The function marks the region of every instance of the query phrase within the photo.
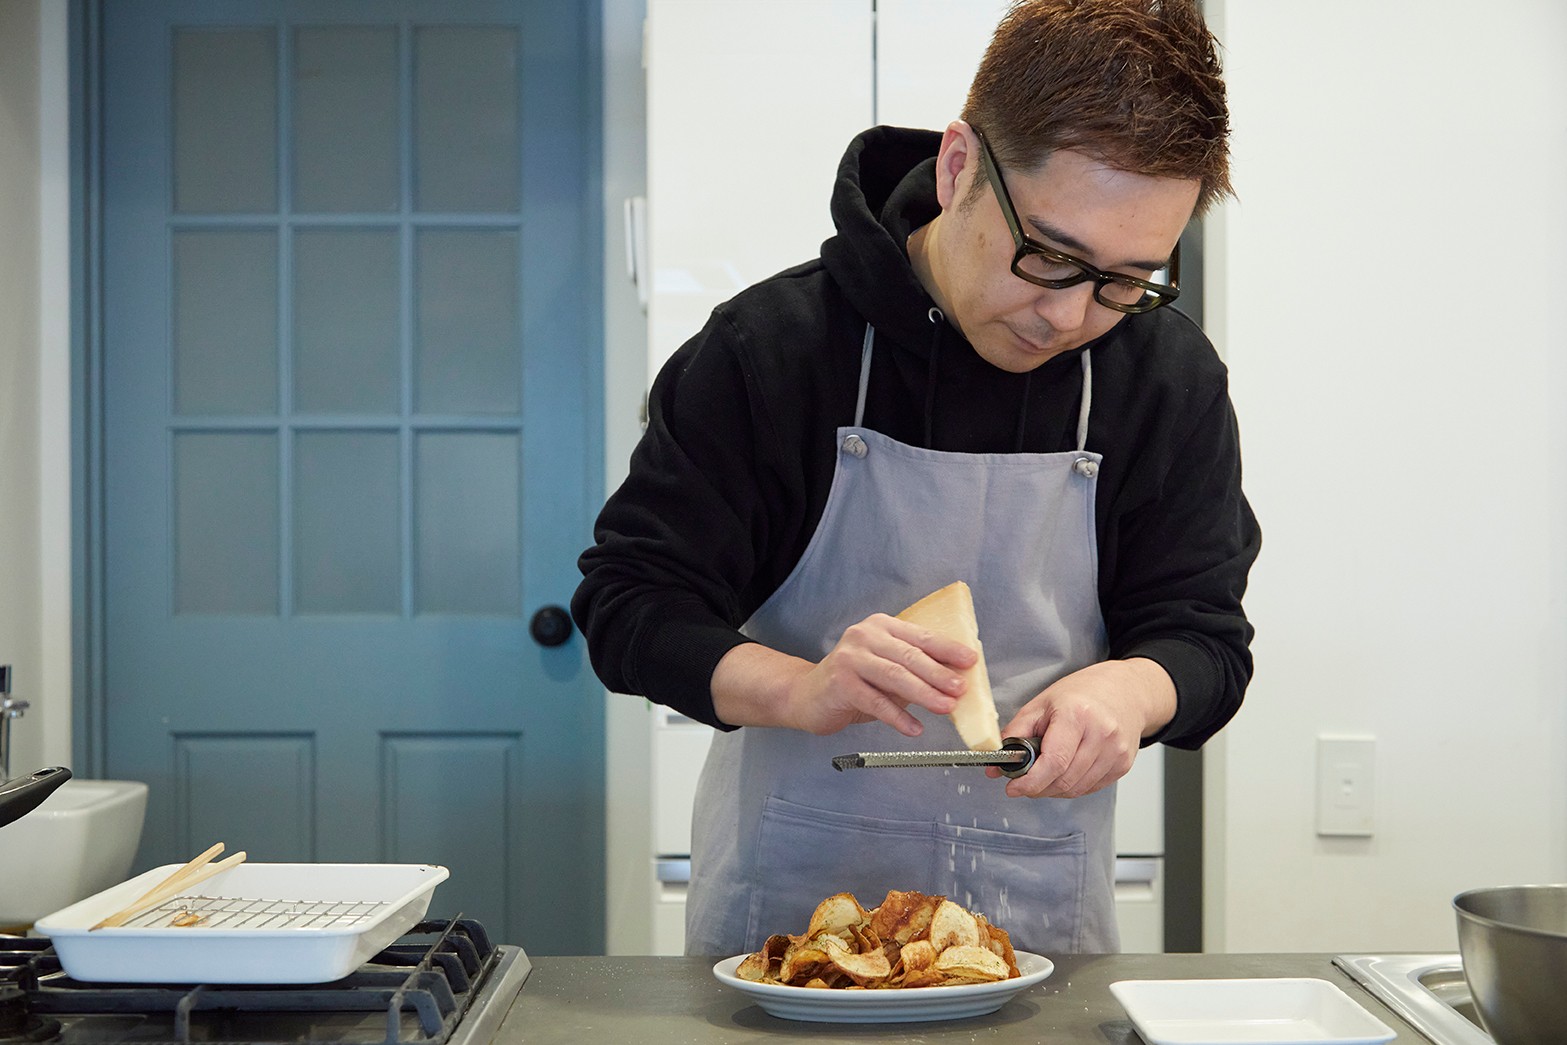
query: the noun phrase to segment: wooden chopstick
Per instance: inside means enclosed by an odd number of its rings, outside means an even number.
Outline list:
[[[182,881],[192,873],[209,862],[225,849],[225,843],[220,841],[170,874],[132,903],[137,904],[161,892],[170,885]]]
[[[222,843],[218,843],[173,873],[129,905],[91,926],[89,931],[120,926],[138,914],[159,904],[189,887],[243,862],[247,856],[243,850],[215,863],[207,862],[225,847]]]
[[[224,842],[218,842],[168,875],[126,907],[107,917],[91,927],[89,931],[120,924],[128,917],[127,912],[136,912],[142,910],[147,903],[159,896],[167,889],[182,882],[198,869],[204,866],[226,847]]]

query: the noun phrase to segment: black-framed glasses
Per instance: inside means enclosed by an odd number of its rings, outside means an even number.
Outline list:
[[[1101,305],[1122,313],[1143,313],[1173,302],[1179,295],[1179,245],[1172,254],[1168,264],[1170,283],[1166,284],[1139,279],[1125,274],[1104,271],[1077,257],[1051,248],[1030,238],[1024,230],[988,142],[976,127],[975,134],[979,141],[982,164],[1011,231],[1016,249],[1010,268],[1015,275],[1031,283],[1049,289],[1064,289],[1090,280],[1094,282],[1094,297]]]

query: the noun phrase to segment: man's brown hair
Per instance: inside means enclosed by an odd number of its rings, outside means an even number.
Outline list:
[[[1140,174],[1200,181],[1196,215],[1231,193],[1227,140],[1229,119],[1217,46],[1194,0],[1018,0],[1001,21],[975,75],[962,116],[985,134],[1002,165],[1034,171],[1052,151],[1067,149],[1084,153],[1114,168]]]

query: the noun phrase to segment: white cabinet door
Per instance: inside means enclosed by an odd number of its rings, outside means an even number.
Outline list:
[[[649,0],[647,10],[648,249],[653,284],[649,302],[649,378],[681,344],[702,328],[712,308],[754,282],[818,255],[820,245],[833,231],[828,205],[839,161],[850,138],[873,123],[873,14],[868,0]]]
[[[1118,782],[1115,821],[1115,841],[1117,855],[1142,857],[1163,855],[1164,851],[1164,748],[1158,744],[1144,749],[1139,753],[1131,770]]]
[[[700,774],[715,731],[707,726],[693,721],[667,708],[655,708],[652,763],[655,771],[652,794],[654,810],[654,854],[659,859],[687,859],[691,851],[692,812]]]
[[[1122,951],[1132,953],[1161,953],[1164,949],[1164,909],[1163,859],[1153,858],[1118,858],[1115,862],[1114,900]]]
[[[1005,0],[877,0],[876,123],[891,125],[940,129],[959,117],[972,77],[995,28],[1010,3]]]

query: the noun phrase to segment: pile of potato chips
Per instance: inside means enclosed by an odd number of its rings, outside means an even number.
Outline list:
[[[827,898],[816,909],[804,934],[797,936],[779,934],[768,937],[761,950],[745,957],[735,975],[748,981],[818,988],[875,989],[945,986],[999,981],[1020,976],[1008,933],[943,896],[893,890],[876,909],[866,912],[852,894],[842,893]]]

